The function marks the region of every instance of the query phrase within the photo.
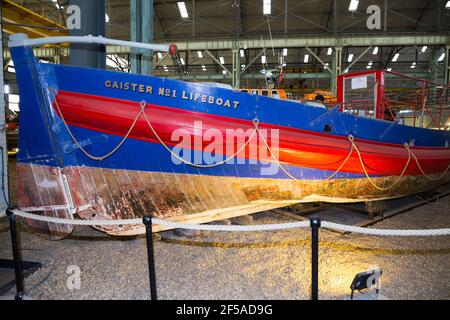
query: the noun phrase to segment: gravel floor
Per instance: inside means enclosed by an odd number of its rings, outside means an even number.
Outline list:
[[[310,230],[296,230],[259,233],[220,233],[204,232],[195,237],[182,237],[170,231],[162,234],[162,240],[155,243],[155,252],[158,294],[160,299],[308,299],[310,280]],[[113,238],[87,227],[77,227],[71,238],[60,241],[49,241],[21,227],[21,242],[24,260],[41,262],[44,267],[26,279],[26,290],[30,299],[149,299],[149,294],[145,239],[141,237],[125,239]],[[321,229],[319,289],[321,299],[349,299],[349,286],[355,274],[374,266],[383,268],[382,285],[383,297],[389,299],[450,299],[450,237],[418,238],[381,238],[339,234]],[[375,227],[394,229],[441,228],[450,226],[450,196],[431,204],[423,206],[379,223]],[[11,258],[8,224],[4,220],[0,222],[0,258]],[[81,271],[81,288],[70,290],[67,285],[70,266],[78,266]],[[290,221],[286,218],[268,213],[254,215],[254,224]],[[15,294],[12,289],[5,298]]]

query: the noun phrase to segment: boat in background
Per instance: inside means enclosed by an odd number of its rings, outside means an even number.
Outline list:
[[[150,76],[44,63],[34,57],[32,47],[50,42],[80,42],[118,44],[157,50],[169,50],[169,46],[155,46],[91,37],[71,37],[27,40],[24,35],[12,35],[9,44],[16,71],[21,106],[19,148],[17,157],[18,203],[22,210],[42,215],[72,219],[76,215],[83,219],[94,220],[137,218],[149,213],[156,217],[181,222],[202,223],[307,202],[356,202],[386,199],[417,193],[448,181],[450,162],[450,131],[417,127],[384,120],[386,113],[379,93],[374,101],[372,95],[382,88],[372,88],[372,75],[362,75],[356,80],[348,75],[341,79],[340,105],[330,109],[318,108],[287,100],[270,98],[217,87]],[[30,226],[57,239],[72,233],[73,226],[27,220]],[[130,226],[96,226],[100,230],[112,235],[136,235],[145,231],[142,225]],[[224,136],[219,148],[211,149],[211,132]],[[255,145],[264,155],[263,160],[250,151]],[[194,139],[182,141],[182,150],[176,150],[185,134]],[[223,160],[210,163],[206,157]],[[227,129],[237,134],[229,138]],[[268,174],[268,168],[278,168]],[[192,156],[185,159],[183,152]],[[444,117],[448,110],[440,111]],[[163,230],[156,225],[154,231]]]

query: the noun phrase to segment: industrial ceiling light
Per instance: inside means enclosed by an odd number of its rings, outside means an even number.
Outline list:
[[[344,70],[344,73],[348,73],[349,72],[349,68],[348,68]]]
[[[204,65],[202,65],[202,70],[205,71],[206,71],[206,66]]]
[[[413,62],[410,68],[412,69],[416,68],[416,62]]]
[[[373,51],[373,55],[377,55],[379,51],[379,47],[377,47],[379,46],[375,47]]]
[[[446,55],[445,53],[442,53],[440,57],[438,58],[438,62],[441,62],[445,59]]]
[[[264,54],[262,57],[261,55],[261,62],[262,64],[266,64],[266,60],[267,62],[266,57]]]
[[[304,63],[308,63],[309,61],[309,55],[307,54],[305,54],[304,59]]]
[[[426,52],[428,48],[427,46],[423,46],[421,50],[421,52],[422,54]]]
[[[448,9],[450,9],[450,1],[447,1],[445,8]]]
[[[328,56],[332,55],[333,50],[330,46],[330,48],[328,48],[327,54]]]
[[[348,60],[346,60],[350,63],[351,63],[354,57],[354,54],[349,54],[348,56]]]
[[[375,268],[375,269],[360,273],[357,274],[353,280],[351,286],[350,285],[351,293],[351,299],[353,299],[355,289],[356,290],[361,291],[365,289],[369,289],[375,286],[376,292],[378,295],[380,288],[380,278],[382,274],[382,270],[379,268]]]
[[[266,15],[270,15],[271,13],[271,0],[263,0],[263,14]]]
[[[224,58],[222,57],[219,58],[221,64],[223,64],[221,65],[225,64]]]
[[[359,0],[351,0],[349,7],[349,9],[348,10],[352,12],[357,10],[359,4]]]
[[[162,53],[160,52],[157,53],[158,59],[162,59]]]
[[[392,68],[388,68],[387,71],[390,72],[392,71]]]
[[[393,58],[392,61],[392,62],[396,62],[398,59],[400,55],[399,53],[396,53]]]
[[[185,64],[184,58],[180,58],[180,61],[182,65],[186,65]]]
[[[241,49],[240,52],[240,56],[241,58],[245,58],[245,53],[243,49]]]
[[[222,71],[223,75],[226,75],[226,71],[224,70]]]
[[[189,17],[186,6],[185,2],[177,2],[178,7],[180,14],[183,19],[185,19]]]
[[[108,23],[109,23],[110,19],[108,14],[105,14],[105,22]]]
[[[289,49],[285,48],[283,50],[283,56],[287,56],[288,52],[288,50]]]
[[[203,57],[203,55],[201,51],[197,51],[198,58],[202,59]]]

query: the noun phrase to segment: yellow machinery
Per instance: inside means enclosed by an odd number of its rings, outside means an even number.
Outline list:
[[[67,36],[69,33],[66,27],[18,4],[11,0],[2,0],[2,22],[3,31],[8,34],[21,33],[27,34],[29,38],[47,37],[54,36]]]

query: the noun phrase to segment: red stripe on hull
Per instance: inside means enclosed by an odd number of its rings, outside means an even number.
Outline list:
[[[119,136],[124,136],[129,129],[140,110],[139,103],[130,101],[63,91],[59,90],[57,97],[58,105],[67,123],[71,125]],[[279,129],[280,136],[279,145],[279,158],[282,163],[317,169],[330,170],[336,170],[348,154],[351,146],[348,138],[327,134],[260,123],[259,128],[264,129]],[[171,140],[171,136],[174,131],[181,128],[188,130],[193,136],[202,136],[206,130],[213,129],[220,130],[225,138],[227,129],[235,129],[252,130],[254,127],[251,121],[183,110],[174,108],[152,105],[148,105],[145,111],[155,130],[165,143],[172,146],[176,144]],[[408,156],[406,149],[402,146],[357,139],[357,145],[362,154],[368,173],[378,175],[399,175],[405,166]],[[420,147],[411,149],[419,159],[422,167],[427,173],[438,173],[444,171],[450,163],[450,149]],[[130,138],[159,143],[151,131],[142,115],[131,133]],[[355,151],[341,172],[363,173],[362,165]],[[412,160],[405,174],[410,175],[420,175],[420,169]],[[203,133],[194,132],[194,121],[201,121]],[[204,142],[203,148],[207,146],[210,142]],[[201,149],[192,145],[192,149]],[[228,144],[234,141],[223,141]],[[59,114],[55,105],[54,110]],[[247,151],[245,157],[249,156]]]

